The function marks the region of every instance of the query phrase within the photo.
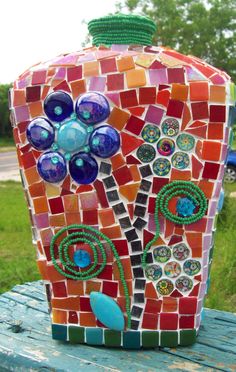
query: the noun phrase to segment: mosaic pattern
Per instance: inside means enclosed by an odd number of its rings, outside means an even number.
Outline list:
[[[228,75],[196,58],[184,56],[172,50],[153,46],[113,45],[109,47],[93,47],[74,53],[62,55],[52,60],[29,69],[17,79],[10,93],[11,118],[22,180],[28,201],[39,270],[45,282],[52,319],[53,339],[96,345],[130,348],[185,345],[194,343],[200,325],[203,302],[206,292],[213,247],[213,233],[228,146],[231,112],[235,101],[234,88]],[[196,185],[206,198],[206,208],[201,215],[202,207],[187,188],[168,198],[166,209],[177,218],[173,223],[162,210],[155,216],[156,200],[166,185],[172,185],[177,181]],[[189,220],[188,224],[180,224],[181,218]],[[202,218],[192,220],[198,213]],[[112,318],[108,315],[112,312],[117,315]]]

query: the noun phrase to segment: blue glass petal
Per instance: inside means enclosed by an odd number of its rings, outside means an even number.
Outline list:
[[[84,152],[82,152],[73,155],[69,163],[69,168],[71,176],[74,180],[76,182],[79,184],[89,184],[93,182],[96,178],[98,173],[98,165],[95,159],[88,154]]]
[[[61,148],[65,151],[70,152],[78,151],[80,148],[86,144],[88,135],[87,128],[84,124],[79,122],[79,121],[72,119],[68,121],[67,121],[59,128],[58,133],[57,141],[60,148]]]
[[[179,215],[180,215],[184,217],[188,217],[192,215],[193,215],[194,212],[196,207],[193,201],[190,199],[186,197],[182,198],[180,198],[177,203],[176,209]]]
[[[91,261],[91,259],[90,255],[86,250],[80,249],[74,252],[73,258],[76,265],[81,268],[84,268],[90,265]]]
[[[73,103],[72,99],[69,94],[66,93],[62,91],[55,91],[57,92],[50,93],[46,98],[44,102],[44,110],[49,119],[54,120],[52,121],[60,122],[67,118],[72,114],[73,110]]]
[[[43,154],[39,157],[37,165],[37,168],[40,175],[45,181],[52,183],[57,183],[63,180],[65,177],[67,173],[66,161],[63,155],[58,152],[56,152],[50,151]]]
[[[119,134],[114,128],[107,125],[104,125],[94,130],[94,131],[90,137],[89,141],[89,145],[92,152],[96,155],[103,158],[107,158],[110,157],[115,154],[118,150],[120,146],[120,138]]]
[[[83,122],[88,125],[90,124],[93,125],[99,123],[103,121],[108,117],[110,113],[110,109],[109,104],[105,96],[100,93],[94,92],[89,92],[91,93],[86,93],[79,97],[76,103],[76,105],[75,110],[78,118]]]
[[[46,119],[42,117],[38,117],[38,118],[33,119],[28,126],[26,132],[28,140],[31,144],[32,146],[38,150],[44,150],[50,148],[53,142],[54,142],[55,134],[54,128],[52,124]]]

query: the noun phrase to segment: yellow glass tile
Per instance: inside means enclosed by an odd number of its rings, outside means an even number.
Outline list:
[[[60,188],[56,186],[49,183],[45,183],[46,189],[46,191],[47,197],[51,198],[50,197],[60,196],[60,192],[61,192]]]
[[[128,88],[133,88],[142,86],[146,85],[146,77],[145,70],[143,69],[134,69],[126,72],[127,84]]]
[[[136,68],[135,67],[134,61],[132,56],[126,56],[118,60],[117,61],[117,66],[119,71],[122,72],[132,69]]]
[[[95,61],[90,61],[92,62],[88,62],[84,63],[84,76],[86,77],[95,76],[99,75],[99,62]]]
[[[62,214],[55,215],[51,215],[49,218],[49,222],[52,227],[61,227],[65,226],[66,222],[65,224],[66,220],[65,222],[65,217],[64,213],[60,213]]]
[[[210,87],[210,101],[220,103],[225,103],[226,97],[226,91],[224,86],[219,86],[213,85],[211,86]]]
[[[156,55],[152,54],[142,54],[138,55],[135,61],[135,64],[143,67],[148,68],[153,62],[156,58]]]
[[[174,83],[172,84],[171,95],[171,99],[182,101],[187,101],[188,97],[188,86],[181,84]]]

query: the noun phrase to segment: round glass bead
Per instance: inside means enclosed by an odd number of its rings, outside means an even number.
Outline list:
[[[62,91],[57,91],[49,94],[46,98],[44,102],[44,110],[49,119],[54,120],[52,121],[60,122],[67,118],[72,114],[73,110],[73,103],[72,99],[69,94],[66,93]]]
[[[176,136],[178,134],[179,130],[179,124],[177,120],[173,118],[169,118],[164,120],[161,127],[162,127],[162,131],[164,135],[171,137]]]
[[[183,269],[186,274],[191,276],[196,275],[200,272],[201,268],[201,264],[200,262],[196,260],[190,259],[191,260],[187,260],[184,262]]]
[[[159,246],[153,250],[154,259],[158,262],[163,263],[168,261],[171,256],[171,251],[169,247],[165,246]]]
[[[138,148],[137,153],[137,155],[138,159],[145,163],[149,163],[150,162],[154,159],[156,155],[156,151],[153,146],[152,146],[148,144],[143,144]]]
[[[167,175],[170,171],[171,167],[171,165],[170,161],[166,158],[159,158],[155,160],[153,164],[153,170],[155,174],[159,176],[163,176]]]
[[[187,292],[191,290],[193,286],[193,283],[191,279],[186,276],[181,276],[176,280],[175,285],[178,290],[183,293]]]
[[[160,154],[164,156],[168,156],[174,153],[175,149],[175,145],[174,141],[168,138],[163,138],[159,140],[157,144],[157,149]]]
[[[47,119],[40,117],[37,118],[31,121],[27,128],[26,135],[27,133],[27,138],[29,142],[32,146],[38,150],[42,150],[49,149],[53,143],[54,142],[55,134],[54,127]]]
[[[189,256],[190,252],[189,248],[187,247],[185,243],[177,243],[173,248],[173,254],[174,258],[180,261],[182,261],[186,259]]]
[[[172,157],[171,161],[173,166],[178,169],[184,169],[188,167],[190,163],[190,160],[188,154],[183,152],[176,152]]]
[[[179,263],[174,261],[171,261],[166,264],[164,268],[165,275],[171,278],[175,278],[179,276],[181,272],[181,267]]]
[[[159,128],[155,125],[147,124],[143,129],[141,134],[143,139],[147,142],[151,143],[155,143],[159,138],[160,136],[160,132]]]
[[[90,255],[86,250],[80,249],[76,251],[75,250],[73,257],[75,263],[78,267],[83,268],[84,268],[90,265],[91,261],[91,259]]]
[[[166,295],[170,295],[173,291],[174,290],[174,286],[171,280],[167,279],[161,279],[157,284],[156,286],[157,290],[162,296]]]
[[[193,215],[194,212],[196,207],[192,200],[190,198],[184,197],[179,199],[176,206],[176,210],[179,215],[184,217],[188,217],[192,215]]]
[[[77,151],[86,144],[88,136],[87,129],[85,125],[84,124],[72,119],[72,120],[67,121],[59,128],[58,133],[57,141],[60,148],[67,152],[73,152]]]
[[[106,158],[110,157],[115,154],[118,150],[120,146],[120,138],[119,134],[113,127],[106,125],[99,127],[94,130],[89,139],[89,144],[91,152],[98,156],[102,158]]]
[[[106,98],[103,94],[96,92],[91,92],[81,95],[77,100],[75,109],[77,116],[79,120],[88,125],[93,125],[99,123],[103,121],[108,117],[110,113],[110,109],[109,104]]]
[[[50,183],[57,183],[63,180],[66,176],[67,172],[66,161],[63,155],[58,152],[51,151],[43,154],[39,157],[37,164],[37,168],[40,175],[44,180]]]
[[[150,265],[146,267],[145,272],[146,277],[150,280],[154,281],[159,279],[162,275],[162,270],[160,266],[158,265]]]
[[[187,151],[189,151],[193,149],[195,144],[195,140],[194,137],[188,134],[183,133],[179,135],[176,140],[177,146],[178,146],[180,150]]]
[[[71,176],[74,180],[76,182],[79,184],[89,184],[93,182],[96,178],[98,173],[98,165],[95,159],[88,154],[84,152],[74,154],[69,162],[69,169]]]

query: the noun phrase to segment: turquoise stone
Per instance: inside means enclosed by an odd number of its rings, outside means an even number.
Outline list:
[[[193,215],[194,212],[196,207],[192,200],[188,198],[184,197],[185,198],[180,198],[177,203],[176,209],[179,215],[183,216],[184,217],[188,217],[192,215]]]
[[[89,253],[87,251],[80,249],[76,251],[75,251],[73,256],[75,264],[79,267],[82,268],[84,268],[90,265],[91,261],[91,259]]]
[[[112,330],[120,331],[124,330],[125,323],[123,314],[120,308],[116,302],[110,297],[102,293],[98,292],[91,292],[90,295],[90,304],[93,312],[97,319],[104,325]]]
[[[58,131],[58,136],[57,141],[60,148],[67,152],[73,152],[78,150],[86,144],[88,135],[87,128],[84,124],[76,120],[72,120],[74,119],[68,121],[61,126]]]

